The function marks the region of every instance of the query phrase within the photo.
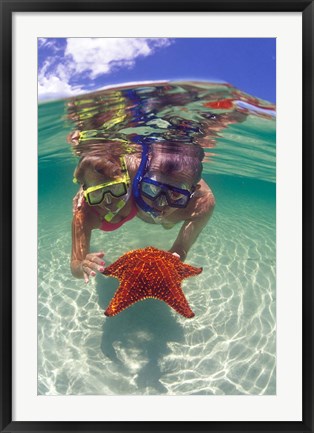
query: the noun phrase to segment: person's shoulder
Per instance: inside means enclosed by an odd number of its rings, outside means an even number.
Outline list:
[[[213,209],[215,206],[216,202],[215,197],[211,189],[208,189],[210,190],[205,193],[207,194],[204,194],[204,201],[206,202],[208,209]]]
[[[206,182],[202,179],[201,179],[194,194],[194,196],[196,200],[196,202],[205,204],[206,203],[210,208],[215,206],[215,197],[212,190],[211,189]]]
[[[211,192],[212,194],[212,190],[211,189],[204,179],[201,179],[198,183],[199,188],[198,189],[203,192]]]
[[[196,191],[194,196],[190,203],[190,204],[186,210],[186,220],[193,221],[207,219],[210,217],[213,212],[215,205],[215,198],[210,188],[202,189],[201,188]]]

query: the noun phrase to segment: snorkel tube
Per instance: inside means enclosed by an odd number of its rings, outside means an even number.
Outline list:
[[[138,206],[145,212],[150,214],[154,218],[159,217],[159,212],[150,206],[142,199],[140,189],[140,184],[143,177],[146,171],[148,164],[149,145],[143,141],[143,137],[141,137],[140,143],[142,147],[142,155],[141,162],[132,184],[132,189],[133,195]]]
[[[156,138],[151,136],[150,137],[141,135],[134,134],[132,137],[132,141],[142,146],[142,155],[141,162],[132,184],[132,189],[133,195],[135,199],[136,204],[145,212],[150,214],[154,219],[159,216],[159,212],[150,206],[142,199],[140,189],[140,184],[148,166],[149,143],[150,144],[156,141]],[[136,122],[140,125],[145,124],[149,120],[151,120],[151,116],[145,109],[142,98],[139,94],[135,89],[127,89],[124,94],[128,100],[132,102],[132,107],[131,112]]]

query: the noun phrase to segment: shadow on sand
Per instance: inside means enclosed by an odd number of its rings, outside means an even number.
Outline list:
[[[105,356],[118,364],[120,371],[124,374],[129,374],[132,378],[132,363],[137,360],[145,360],[136,371],[136,385],[139,394],[146,388],[152,388],[154,393],[164,394],[167,390],[159,381],[162,373],[160,368],[159,361],[170,352],[168,345],[169,342],[183,342],[183,330],[172,313],[170,307],[163,302],[152,299],[147,299],[133,305],[116,316],[112,317],[106,318],[103,327],[103,332],[101,348]],[[119,284],[118,280],[110,277],[98,277],[96,285],[97,292],[99,299],[99,305],[105,311]]]

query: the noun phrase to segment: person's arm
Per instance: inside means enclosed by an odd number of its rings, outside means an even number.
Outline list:
[[[169,251],[175,253],[179,255],[181,260],[184,261],[190,249],[196,240],[203,229],[207,224],[213,212],[215,204],[215,200],[213,194],[210,192],[200,199],[200,203],[197,204],[200,208],[197,216],[192,216],[192,218],[185,221],[182,226],[176,239],[173,245]]]
[[[91,234],[92,227],[84,210],[77,210],[74,214],[72,222],[72,243],[71,266],[72,275],[77,278],[84,278],[86,284],[89,280],[89,276],[96,276],[96,271],[103,272],[104,270],[103,252],[89,253]]]
[[[83,189],[80,185],[80,188],[76,195],[74,197],[72,203],[72,211],[73,215],[74,215],[76,211],[80,210],[82,207],[82,206],[84,199],[83,193]]]

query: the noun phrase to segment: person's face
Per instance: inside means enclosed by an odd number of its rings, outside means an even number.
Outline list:
[[[192,176],[187,173],[182,173],[174,175],[160,173],[160,172],[151,169],[144,177],[147,177],[163,185],[169,185],[183,190],[192,191],[193,187],[193,180]],[[162,216],[168,216],[172,214],[180,208],[170,206],[164,193],[161,193],[159,197],[154,200],[144,196],[142,193],[143,200],[150,206],[158,211]],[[181,195],[180,194],[169,189],[170,196],[174,200],[180,199]],[[154,185],[150,187],[154,190]]]
[[[118,184],[114,185],[111,185],[107,187],[98,189],[92,192],[91,195],[92,199],[96,201],[96,202],[101,201],[96,205],[100,208],[109,212],[114,212],[117,208],[118,202],[126,195],[117,197],[108,192],[112,190],[115,195],[116,190],[120,193],[123,192],[123,188],[121,189]],[[92,169],[88,169],[85,174],[84,179],[82,186],[85,191],[92,187],[95,187],[102,184],[115,182],[120,180],[120,177],[113,178],[109,178],[104,176],[100,173]],[[127,192],[126,188],[124,191]]]

